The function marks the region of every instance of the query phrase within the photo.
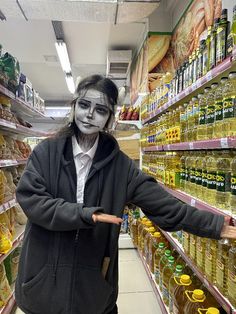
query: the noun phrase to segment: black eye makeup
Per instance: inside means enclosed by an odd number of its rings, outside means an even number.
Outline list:
[[[95,109],[94,109],[96,113],[100,114],[98,115],[102,115],[104,116],[109,114],[110,113],[110,109],[106,106],[99,104],[95,104]],[[87,100],[83,99],[78,99],[76,103],[77,103],[78,107],[84,110],[87,110],[91,108],[91,102]]]

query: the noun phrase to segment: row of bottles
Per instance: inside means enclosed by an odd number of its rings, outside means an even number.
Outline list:
[[[201,93],[193,97],[189,103],[184,103],[177,108],[161,115],[156,121],[144,127],[141,131],[141,146],[144,147],[158,145],[162,145],[174,143],[202,140],[232,136],[236,136],[236,72],[231,72],[228,77],[222,77],[220,83],[213,83],[211,86],[204,89],[204,93]]]
[[[233,47],[236,43],[236,6],[233,7],[233,18],[231,30],[230,29],[227,15],[227,9],[222,10],[220,19],[215,19],[214,25],[208,27],[208,31],[207,38],[200,41],[199,46],[189,57],[176,71],[175,75],[167,73],[161,77],[160,82],[155,91],[154,91],[146,98],[142,108],[146,105],[146,109],[140,111],[142,112],[141,118],[144,119],[148,118],[156,109],[161,107],[179,93],[198,80],[198,79],[207,74],[207,72],[223,61],[228,56],[232,54]]]
[[[207,279],[217,286],[221,293],[227,297],[235,308],[236,306],[236,241],[231,241],[227,239],[222,239],[218,241],[210,239],[198,237],[194,235],[183,232],[183,247],[185,252],[196,264],[201,271],[206,275]]]
[[[151,221],[144,217],[144,218],[136,220],[136,233],[131,235],[136,239],[134,243],[138,248],[146,262],[162,295],[163,301],[169,309],[169,313],[181,314],[204,313],[209,310],[208,314],[225,313],[213,297],[209,293],[204,286],[185,263],[179,254],[172,248],[170,244],[157,227],[153,225]],[[193,301],[198,297],[198,302]],[[214,307],[214,311],[210,309]],[[132,221],[131,223],[131,230],[132,228]]]
[[[173,189],[180,189],[196,198],[200,199],[236,217],[236,150],[214,150],[212,151],[197,151],[175,152],[167,152],[147,153],[143,155],[143,171],[147,173],[163,183],[167,186]]]

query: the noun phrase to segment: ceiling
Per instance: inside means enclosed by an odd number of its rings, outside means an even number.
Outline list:
[[[58,59],[55,47],[56,38],[51,21],[62,21],[63,32],[71,64],[74,81],[79,76],[84,77],[91,74],[106,74],[107,50],[111,49],[132,50],[134,55],[140,47],[146,35],[148,28],[146,17],[158,7],[158,3],[128,2],[117,2],[117,0],[101,1],[95,1],[47,0],[0,0],[0,9],[7,19],[1,22],[0,35],[3,52],[7,51],[13,55],[19,60],[22,73],[26,74],[41,97],[51,104],[65,103],[71,99],[71,95],[67,88],[63,72]],[[128,79],[114,81],[119,87],[130,83]]]

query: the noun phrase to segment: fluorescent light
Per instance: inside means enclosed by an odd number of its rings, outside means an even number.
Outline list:
[[[45,109],[48,110],[69,110],[72,108],[68,106],[46,106]]]
[[[74,94],[75,90],[75,86],[73,78],[71,74],[69,74],[65,76],[66,81],[67,85],[68,88],[71,93]]]
[[[64,72],[69,73],[71,72],[71,67],[68,54],[67,49],[65,42],[61,41],[57,41],[55,44],[57,52],[61,65],[62,68]]]

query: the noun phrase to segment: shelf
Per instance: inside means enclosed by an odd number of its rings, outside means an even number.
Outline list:
[[[204,283],[206,287],[209,291],[224,309],[228,314],[236,314],[236,311],[230,303],[212,283],[208,281],[208,280],[204,274],[200,271],[199,270],[192,260],[185,254],[181,245],[178,241],[171,236],[172,235],[167,232],[163,231],[162,232],[170,243],[175,248],[185,261],[189,267],[190,267],[200,280]]]
[[[231,215],[226,213],[221,210],[206,203],[201,200],[198,199],[193,197],[190,195],[183,192],[179,190],[174,190],[169,188],[165,186],[162,182],[158,181],[158,182],[166,191],[172,195],[185,203],[186,203],[201,210],[205,210],[211,212],[215,214],[220,214],[228,217],[232,217]]]
[[[14,240],[13,245],[10,251],[5,254],[0,254],[0,263],[2,263],[9,254],[13,251],[14,251],[15,248],[19,246],[19,245],[23,239],[25,227],[25,225],[17,227],[15,231],[16,233],[15,239]]]
[[[205,149],[203,150],[218,149],[222,149],[235,148],[236,146],[236,137],[228,137],[224,138],[220,138],[208,140],[204,140],[191,142],[186,142],[180,143],[170,144],[155,146],[144,147],[143,150],[144,152],[163,151],[187,150],[200,150]]]
[[[4,307],[0,308],[0,314],[10,314],[14,307],[16,303],[15,300],[14,296],[14,292],[13,292],[10,298],[7,303]]]
[[[14,166],[25,164],[26,164],[26,163],[28,159],[23,159],[19,160],[0,160],[0,168]]]
[[[46,137],[51,135],[51,133],[48,133],[41,131],[36,130],[32,128],[28,128],[18,124],[13,123],[9,121],[2,119],[0,119],[0,129],[2,129],[2,130],[16,134],[18,134],[33,137],[33,136],[40,137]]]
[[[1,205],[0,206],[0,214],[6,211],[17,204],[17,200],[15,198],[13,199],[12,199],[6,202]]]
[[[166,306],[163,301],[161,293],[158,286],[155,281],[154,279],[154,275],[150,272],[149,268],[141,253],[140,253],[138,249],[137,252],[142,262],[149,279],[150,282],[152,286],[158,302],[161,309],[161,312],[164,314],[169,314],[169,312]]]
[[[227,71],[232,70],[235,63],[234,61],[236,57],[236,49],[234,49],[233,54],[232,56],[226,59],[220,64],[213,69],[209,71],[206,75],[199,79],[194,83],[183,91],[171,99],[160,108],[156,109],[150,116],[150,117],[144,120],[143,119],[143,124],[154,121],[158,115],[159,115],[164,112],[172,106],[179,103],[179,102],[188,101],[190,96],[192,97],[192,93],[196,92],[200,92],[206,85],[221,75],[227,75]]]
[[[131,120],[118,120],[114,123],[118,124],[122,124],[133,125],[137,127],[139,129],[141,129],[142,126],[141,121],[137,120],[139,121]]]

